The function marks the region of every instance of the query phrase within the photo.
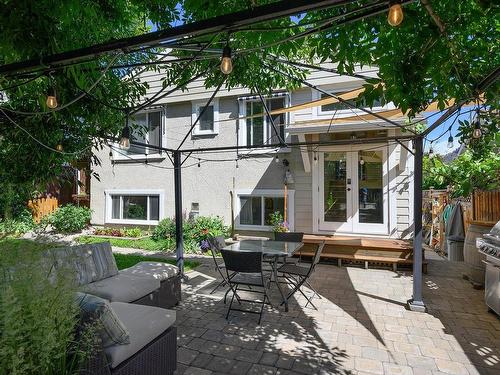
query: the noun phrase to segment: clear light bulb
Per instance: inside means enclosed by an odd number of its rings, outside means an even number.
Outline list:
[[[197,165],[199,169],[201,167],[200,160],[199,158],[198,160],[198,164]]]
[[[276,163],[279,163],[280,161],[279,157],[280,156],[276,155],[275,160]]]
[[[434,154],[433,148],[431,147],[429,151],[429,154],[428,155],[430,159],[433,159],[435,155]]]
[[[233,68],[232,60],[231,55],[231,51],[230,46],[226,45],[223,50],[221,63],[220,66],[221,72],[227,75],[228,75],[232,72]]]
[[[452,136],[450,135],[448,139],[448,141],[447,145],[448,149],[449,149],[453,148],[454,144],[454,140]]]
[[[239,167],[238,160],[236,160],[236,169],[240,168]]]
[[[122,130],[119,144],[120,148],[124,150],[129,150],[130,148],[130,129],[128,125],[126,125]]]
[[[404,16],[402,6],[398,3],[390,5],[388,16],[388,22],[391,26],[395,27],[400,25],[402,23]]]
[[[365,163],[364,159],[362,158],[360,158],[360,162],[359,160],[360,165],[364,165]]]
[[[57,108],[58,104],[56,95],[55,90],[53,87],[50,87],[47,93],[46,104],[48,108],[53,109]]]
[[[473,133],[473,138],[477,139],[481,138],[482,134],[481,126],[478,120],[475,124],[474,130]]]
[[[64,151],[63,150],[63,148],[62,144],[57,144],[56,146],[56,150],[60,152]]]

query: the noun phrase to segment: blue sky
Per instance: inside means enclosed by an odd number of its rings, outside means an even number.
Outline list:
[[[459,146],[456,135],[458,131],[458,120],[469,120],[471,116],[471,113],[463,113],[468,111],[472,108],[469,106],[467,107],[463,107],[462,112],[458,117],[458,118],[455,122],[456,115],[452,116],[442,124],[435,129],[428,135],[427,139],[431,140],[438,137],[449,128],[450,125],[454,122],[452,129],[452,135],[454,138],[454,147],[452,150]],[[445,154],[451,151],[451,150],[447,148],[447,145],[449,134],[447,133],[438,140],[433,143],[433,149],[435,153],[441,154]],[[437,114],[428,120],[428,126],[430,126],[441,116]],[[437,112],[436,111],[432,112],[427,112],[423,114],[426,118],[427,117]],[[425,142],[425,151],[429,151],[430,144],[429,142]]]

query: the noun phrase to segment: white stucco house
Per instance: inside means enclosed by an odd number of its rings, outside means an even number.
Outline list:
[[[187,215],[219,215],[229,226],[233,221],[236,233],[265,234],[270,231],[269,214],[277,210],[284,211],[285,178],[287,174],[287,219],[292,230],[318,234],[340,233],[344,235],[408,238],[412,230],[412,154],[394,140],[378,143],[260,149],[193,154],[184,162],[182,173],[183,206]],[[92,224],[97,225],[156,225],[162,218],[174,216],[174,187],[172,162],[166,154],[150,148],[132,146],[127,152],[117,148],[96,151],[103,164],[96,170],[100,178],[91,180]],[[275,115],[274,120],[287,143],[376,138],[400,135],[401,129],[378,119],[364,120],[362,111],[352,109],[341,103],[319,105],[314,102],[323,99],[319,92],[307,86],[291,92],[277,90],[266,102],[270,110],[293,107],[292,111]],[[261,101],[245,88],[229,90],[222,88],[182,148],[193,148],[254,144],[277,143],[277,136],[266,116],[261,115],[264,111]],[[144,133],[135,137],[140,141],[163,147],[176,148],[213,92],[205,90],[202,79],[188,85],[188,90],[175,92],[133,118],[133,122],[143,124]],[[330,92],[341,93],[361,88],[364,80],[322,72],[315,72],[308,77],[308,82]],[[161,75],[153,72],[142,75],[150,87],[146,97],[150,97],[162,87]],[[376,68],[365,68],[358,71],[367,75],[376,75]],[[383,107],[374,107],[371,111],[387,111],[395,108],[389,104]],[[406,117],[391,117],[394,122],[405,124]]]

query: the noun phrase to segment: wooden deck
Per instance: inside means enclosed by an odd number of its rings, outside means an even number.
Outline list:
[[[305,244],[301,250],[299,255],[308,256],[312,256],[314,252],[316,244],[325,241],[325,247],[322,254],[322,258],[337,259],[338,265],[341,266],[343,262],[360,263],[364,264],[365,268],[368,268],[369,264],[380,266],[392,266],[395,271],[398,265],[411,265],[413,262],[413,251],[411,243],[405,240],[367,237],[333,236],[327,236],[313,235],[305,234],[303,240]],[[426,268],[424,263],[424,273]]]

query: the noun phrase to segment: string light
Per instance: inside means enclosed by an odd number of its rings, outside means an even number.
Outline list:
[[[62,144],[57,144],[56,146],[56,150],[60,152],[64,151],[63,150],[63,148]]]
[[[473,138],[477,139],[481,138],[482,134],[481,125],[478,117],[474,124],[473,137]]]
[[[198,162],[197,165],[199,169],[201,167],[200,160],[201,159],[198,159]]]
[[[313,160],[315,164],[318,162],[317,154],[315,151],[314,154]]]
[[[398,26],[402,23],[404,16],[402,7],[399,1],[391,1],[389,4],[390,6],[388,14],[388,23],[392,26],[394,27]]]
[[[129,150],[130,148],[130,128],[128,124],[128,116],[127,114],[126,124],[122,130],[121,133],[119,145],[122,150]]]
[[[428,153],[429,159],[433,159],[435,155],[434,152],[432,144],[433,142],[432,140],[430,143],[429,155]]]
[[[277,154],[275,157],[275,162],[278,163],[280,162],[279,156]]]
[[[238,169],[239,168],[238,159],[234,160],[236,161],[236,169]]]
[[[360,162],[359,160],[360,165],[364,165],[365,163],[364,159],[361,157],[360,158]]]
[[[448,149],[452,149],[454,145],[454,140],[452,134],[451,136],[451,132],[450,130],[450,134],[448,138],[448,142],[447,145]]]
[[[48,108],[53,109],[57,108],[58,104],[56,95],[55,88],[52,86],[50,86],[47,91],[47,93],[46,104]]]
[[[232,60],[231,55],[231,49],[227,43],[226,45],[223,49],[221,62],[220,66],[221,72],[227,75],[228,75],[232,72],[233,68]]]

